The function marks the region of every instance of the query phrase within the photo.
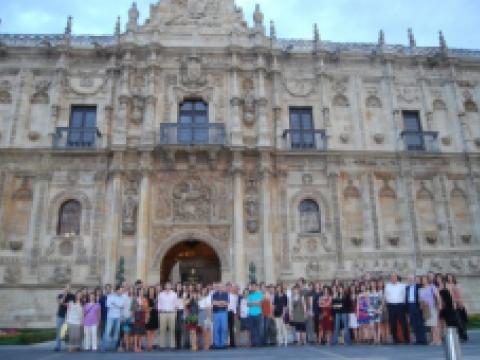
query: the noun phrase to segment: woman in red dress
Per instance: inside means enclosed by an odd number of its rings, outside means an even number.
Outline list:
[[[324,287],[323,291],[323,295],[319,298],[320,318],[319,338],[321,342],[330,345],[333,329],[333,322],[332,299],[332,291],[330,287]]]

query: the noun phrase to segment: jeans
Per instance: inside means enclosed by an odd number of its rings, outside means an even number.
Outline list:
[[[60,335],[61,329],[65,321],[65,318],[63,317],[57,317],[56,320],[56,344],[55,348],[56,350],[60,350],[61,348],[61,343],[62,341]]]
[[[116,350],[116,346],[119,339],[120,329],[120,318],[107,318],[105,329],[103,336],[102,347],[103,350]]]
[[[228,322],[228,313],[225,311],[217,311],[219,312],[214,312],[213,317],[213,341],[214,347],[219,348],[224,348],[227,342]]]
[[[419,344],[427,344],[426,335],[426,331],[422,314],[420,308],[418,304],[412,304],[408,303],[408,311],[409,315],[410,323],[413,328],[415,333],[416,343]]]
[[[336,313],[335,316],[334,334],[333,335],[332,345],[336,345],[338,342],[338,338],[341,324],[343,325],[344,333],[344,340],[345,344],[350,344],[351,342],[350,335],[350,331],[348,321],[348,315],[350,314],[344,313]]]
[[[250,330],[251,342],[252,346],[261,346],[262,344],[261,328],[262,322],[262,318],[261,314],[256,316],[250,316],[249,323],[250,321]]]

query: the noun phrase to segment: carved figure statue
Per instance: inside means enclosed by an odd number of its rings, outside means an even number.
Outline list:
[[[136,198],[130,194],[126,199],[123,210],[123,233],[126,235],[134,235],[136,231],[138,203]]]

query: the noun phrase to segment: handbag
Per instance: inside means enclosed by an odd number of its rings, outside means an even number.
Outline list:
[[[62,326],[60,330],[60,338],[62,339],[66,339],[68,330],[68,326],[66,322],[65,321],[62,325]]]

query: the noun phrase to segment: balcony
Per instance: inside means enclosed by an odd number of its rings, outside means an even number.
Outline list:
[[[404,151],[415,151],[420,152],[435,153],[439,152],[438,132],[426,131],[428,132],[408,131],[403,131],[401,134],[404,144]]]
[[[284,131],[283,135],[284,145],[284,149],[295,151],[327,151],[327,138],[325,130],[297,130],[289,129]]]
[[[161,125],[160,144],[165,145],[225,145],[225,128],[224,124],[190,124],[166,123]]]
[[[100,140],[102,136],[99,130],[95,127],[87,128],[88,127],[82,128],[58,127],[57,126],[56,131],[53,135],[53,147],[59,149],[74,149],[97,148],[100,144]]]

